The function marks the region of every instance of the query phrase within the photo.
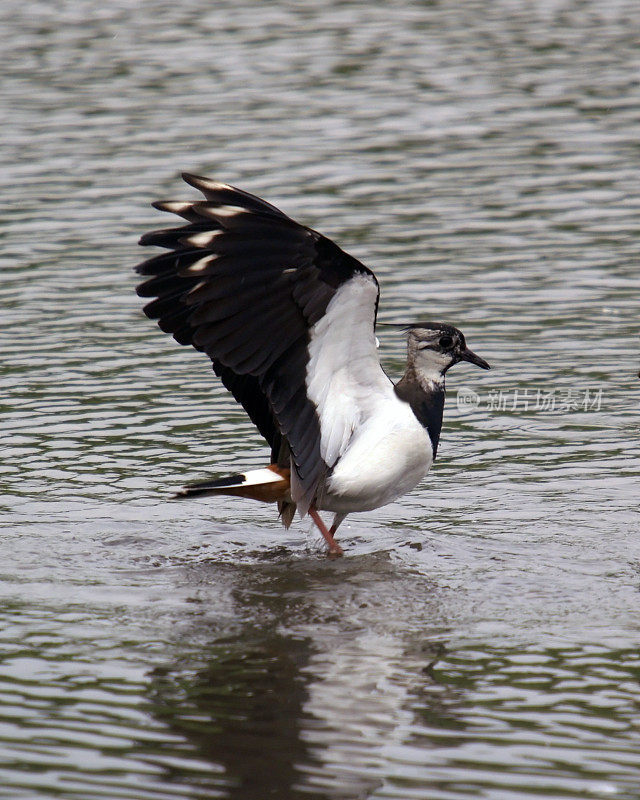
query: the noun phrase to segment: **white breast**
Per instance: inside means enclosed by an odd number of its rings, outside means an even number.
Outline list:
[[[408,405],[394,396],[383,399],[376,410],[361,426],[337,464],[327,484],[325,497],[320,498],[319,508],[340,513],[372,510],[395,500],[415,487],[429,470],[433,460],[432,444],[428,433],[418,421]]]

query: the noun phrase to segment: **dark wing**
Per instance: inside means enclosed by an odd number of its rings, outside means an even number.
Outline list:
[[[254,196],[224,184],[185,173],[184,180],[205,194],[205,201],[153,203],[156,208],[178,214],[188,221],[184,226],[144,234],[139,244],[162,246],[170,251],[140,263],[136,272],[150,277],[136,289],[139,296],[155,298],[143,311],[181,344],[190,344],[209,355],[215,371],[245,410],[271,447],[276,460],[284,439],[288,444],[295,473],[291,491],[305,513],[335,455],[328,459],[322,441],[321,408],[323,404],[335,414],[335,402],[331,403],[331,355],[327,349],[322,358],[322,321],[330,302],[346,287],[359,284],[350,304],[361,306],[356,331],[375,347],[374,329],[379,285],[372,272],[325,237],[293,221],[276,208]],[[316,336],[314,363],[321,363],[313,391],[309,392],[310,343]],[[333,325],[332,346],[340,333]],[[353,424],[352,413],[343,428]],[[341,441],[349,437],[342,430]],[[350,338],[354,331],[344,330]],[[376,357],[377,369],[383,375]]]

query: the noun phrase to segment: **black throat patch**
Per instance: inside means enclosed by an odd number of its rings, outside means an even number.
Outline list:
[[[445,394],[444,384],[432,384],[429,389],[425,389],[418,381],[415,375],[408,373],[393,387],[398,398],[409,404],[415,416],[427,431],[431,440],[434,460],[436,456],[442,424]]]

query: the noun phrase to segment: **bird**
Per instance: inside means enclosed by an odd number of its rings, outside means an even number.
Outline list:
[[[191,498],[213,495],[232,495],[277,504],[280,519],[287,529],[296,515],[309,515],[323,536],[330,556],[343,555],[334,535],[347,514],[373,510],[398,499],[418,485],[436,458],[443,417],[446,372],[457,362],[467,362],[487,370],[491,366],[467,347],[463,332],[449,324],[422,320],[405,326],[408,358],[404,375],[395,385],[381,367],[375,332],[379,298],[379,283],[372,270],[320,233],[293,220],[275,206],[239,188],[185,172],[182,179],[201,193],[202,199],[152,202],[153,208],[182,217],[180,226],[148,232],[139,239],[142,246],[159,246],[167,250],[142,262],[135,269],[145,279],[137,288],[138,296],[150,299],[143,312],[182,345],[190,345],[210,356],[215,374],[243,408],[271,449],[270,463],[262,468],[184,486],[174,497]],[[329,528],[322,518],[320,510],[334,514]]]

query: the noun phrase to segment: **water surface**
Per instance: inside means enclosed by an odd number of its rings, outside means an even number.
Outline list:
[[[640,797],[640,615],[638,316],[640,7],[631,2],[555,2],[317,3],[52,3],[6,1],[0,10],[3,125],[0,156],[2,261],[0,351],[0,796],[10,798],[287,798],[502,799]],[[330,562],[306,519],[284,532],[270,508],[225,499],[173,504],[170,492],[184,481],[263,464],[266,449],[215,379],[204,356],[181,348],[142,316],[134,290],[137,237],[166,221],[148,205],[154,198],[193,196],[178,178],[182,169],[217,177],[262,195],[305,223],[323,231],[374,269],[382,284],[381,321],[439,318],[462,327],[472,348],[494,365],[488,374],[464,365],[452,370],[439,458],[427,482],[399,503],[346,520],[340,531],[346,558]],[[401,374],[404,344],[394,328],[380,328],[381,358],[390,375]],[[475,401],[458,407],[455,395],[462,390]]]

